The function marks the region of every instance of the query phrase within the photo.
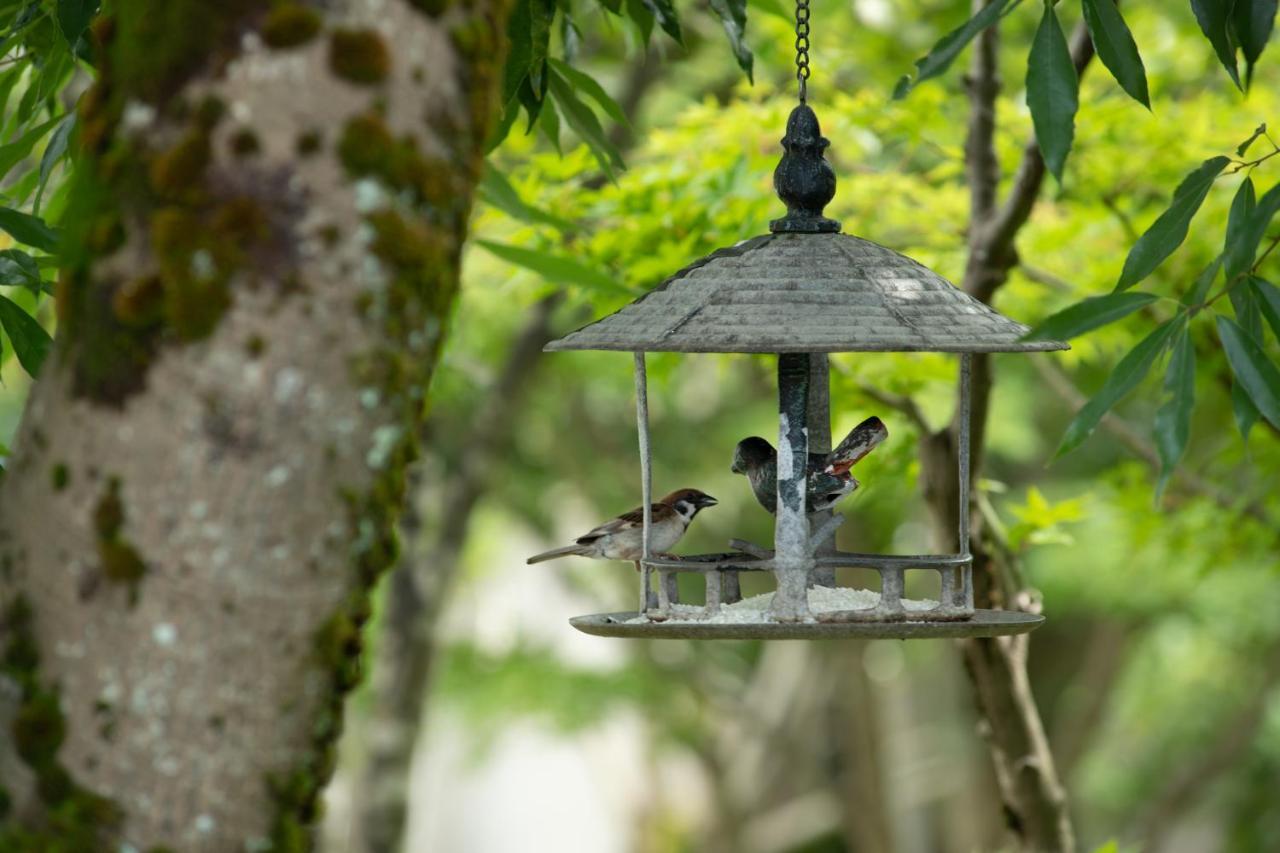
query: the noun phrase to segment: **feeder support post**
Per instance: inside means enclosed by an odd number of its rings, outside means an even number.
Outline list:
[[[647,396],[647,374],[645,352],[634,352],[634,361],[637,422],[642,483],[642,558],[640,580],[639,613],[648,611],[651,587],[651,570],[646,564],[650,557],[652,485],[651,456]]]
[[[778,621],[800,621],[808,616],[807,593],[808,580],[814,561],[809,539],[809,526],[806,510],[810,365],[808,354],[785,353],[779,355],[778,370],[779,404],[779,437],[777,453],[777,505],[775,535],[775,573],[777,587],[771,613]]]

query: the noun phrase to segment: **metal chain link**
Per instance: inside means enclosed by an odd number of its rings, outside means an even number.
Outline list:
[[[809,4],[810,0],[797,0],[795,17],[796,21],[796,37],[795,46],[797,53],[796,59],[799,102],[804,105],[807,95],[807,81],[810,75],[808,50],[810,46],[809,37]]]

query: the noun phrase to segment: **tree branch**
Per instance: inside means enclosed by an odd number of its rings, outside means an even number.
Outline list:
[[[899,395],[883,391],[865,383],[859,383],[858,387],[859,393],[877,403],[902,414],[925,436],[933,431],[914,399],[905,395]]]
[[[1012,251],[1015,236],[1028,219],[1037,199],[1045,177],[1046,169],[1037,139],[1033,135],[1025,144],[1022,158],[1013,180],[1012,188],[996,216],[987,225],[986,247],[992,256],[1002,256]],[[1077,75],[1082,76],[1094,55],[1094,48],[1086,26],[1083,22],[1077,25],[1070,38],[1070,52]],[[987,303],[1002,280],[991,285],[991,291],[969,292]]]
[[[994,144],[996,101],[1001,87],[998,66],[999,30],[994,25],[981,32],[977,37],[965,82],[970,104],[965,151],[966,173],[970,191],[970,225],[988,220],[995,208],[999,177],[999,164]],[[977,14],[988,4],[988,0],[972,0],[972,13]]]
[[[1256,502],[1241,506],[1228,494],[1184,467],[1175,470],[1175,480],[1185,492],[1212,500],[1219,508],[1232,512],[1241,512],[1265,524],[1272,523],[1263,509]],[[1161,466],[1158,451],[1137,427],[1113,411],[1104,415],[1100,425],[1158,473]],[[1042,380],[1071,407],[1078,410],[1086,404],[1087,398],[1052,360],[1033,356],[1032,363]]]

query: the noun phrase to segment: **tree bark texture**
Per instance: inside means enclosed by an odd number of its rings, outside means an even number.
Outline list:
[[[1028,637],[965,640],[961,644],[989,746],[1009,828],[1023,850],[1073,852],[1076,846],[1064,788],[1059,777],[1027,675]],[[1027,144],[1007,196],[1001,201],[998,191],[1000,167],[994,144],[996,101],[1000,89],[997,24],[977,36],[966,81],[971,108],[965,150],[971,207],[967,260],[962,289],[989,305],[1017,260],[1015,237],[1030,215],[1044,180],[1045,166],[1034,137]],[[956,471],[959,407],[950,423],[940,431],[925,431],[921,439],[922,486],[939,549],[954,551],[957,514],[973,510],[960,506]],[[976,518],[972,548],[976,606],[980,608],[1023,608],[1033,606],[1022,585],[1005,582],[1014,569],[1004,564],[988,529]],[[972,450],[971,476],[976,480],[981,467],[986,427],[994,381],[991,356],[980,354],[973,357]],[[1071,36],[1071,53],[1077,72],[1082,72],[1094,54],[1087,31],[1080,26]],[[987,4],[987,0],[972,0],[975,13]]]
[[[430,379],[457,289],[457,265],[492,108],[506,12],[502,1],[338,0],[316,4],[119,0],[95,29],[101,77],[81,104],[81,146],[58,302],[60,326],[56,351],[32,393],[0,495],[0,692],[17,693],[15,722],[0,733],[0,782],[9,797],[17,842],[40,850],[40,836],[85,839],[86,849],[170,847],[183,850],[306,849],[341,725],[343,695],[358,681],[361,632],[373,581],[395,558],[395,525]]]

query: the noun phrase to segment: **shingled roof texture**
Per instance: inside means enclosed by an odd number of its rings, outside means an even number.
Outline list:
[[[849,234],[768,234],[716,252],[688,266],[630,305],[547,345],[546,350],[592,350],[773,353],[794,352],[887,351],[997,352],[1067,349],[1068,345],[1057,341],[1020,341],[1028,329],[986,306],[914,260],[885,247]]]

